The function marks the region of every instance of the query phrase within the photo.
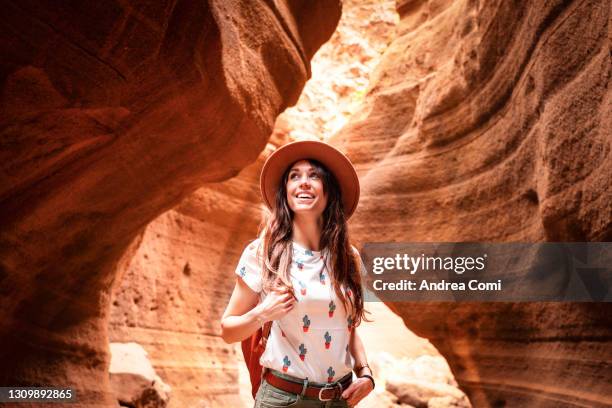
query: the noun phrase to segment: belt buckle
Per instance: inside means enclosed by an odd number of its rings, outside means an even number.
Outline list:
[[[322,396],[323,391],[327,389],[334,390],[338,385],[339,389],[339,394],[341,397],[343,389],[341,382],[336,382],[338,383],[334,383],[326,384],[320,389],[318,397],[320,401],[324,402],[326,401],[330,401],[334,399],[334,397],[327,399],[323,399]]]

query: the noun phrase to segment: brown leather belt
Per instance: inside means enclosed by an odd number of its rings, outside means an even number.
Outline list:
[[[347,375],[345,380],[343,377],[340,381],[324,385],[322,387],[310,385],[307,386],[304,395],[310,398],[318,399],[322,401],[339,400],[343,391],[352,383],[352,375]],[[270,370],[266,370],[264,377],[267,383],[277,388],[287,392],[300,395],[304,384],[284,379],[273,374]]]

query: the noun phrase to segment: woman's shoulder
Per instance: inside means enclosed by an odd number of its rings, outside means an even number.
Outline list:
[[[262,241],[263,240],[259,237],[257,237],[257,238],[251,241],[247,244],[246,248],[250,250],[256,250],[260,245]]]
[[[357,261],[362,275],[363,275],[367,272],[366,271],[365,265],[360,253],[354,245],[351,245],[352,250],[356,260]]]
[[[250,257],[255,257],[260,253],[260,249],[262,242],[261,238],[257,238],[249,242],[248,243],[245,247],[243,251],[243,255],[252,256]]]
[[[262,289],[261,284],[261,263],[258,254],[259,240],[256,240],[249,242],[244,249],[237,266],[235,272],[254,292],[261,292]]]

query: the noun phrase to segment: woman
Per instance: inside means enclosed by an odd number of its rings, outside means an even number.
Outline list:
[[[222,319],[222,338],[229,343],[241,341],[250,336],[266,322],[273,321],[265,350],[260,360],[264,370],[264,379],[255,398],[255,406],[334,407],[354,406],[374,389],[374,381],[361,340],[355,329],[364,317],[363,294],[361,284],[361,264],[357,251],[350,245],[346,221],[355,210],[359,196],[359,183],[356,172],[347,157],[326,143],[315,141],[297,141],[279,148],[268,158],[262,170],[260,183],[262,194],[271,214],[259,238],[244,250],[236,270],[237,282]],[[352,369],[358,377],[352,382]]]

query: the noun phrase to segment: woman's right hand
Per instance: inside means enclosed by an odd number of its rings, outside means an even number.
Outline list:
[[[289,290],[281,291],[274,290],[270,292],[257,307],[260,321],[263,323],[274,320],[278,320],[282,318],[294,308],[296,300],[295,296]]]
[[[294,295],[286,290],[278,291],[271,291],[259,304],[260,295],[252,290],[239,276],[236,280],[236,285],[221,320],[221,336],[225,342],[229,344],[244,340],[250,336],[267,321],[276,320],[280,319],[293,309],[296,301]]]

